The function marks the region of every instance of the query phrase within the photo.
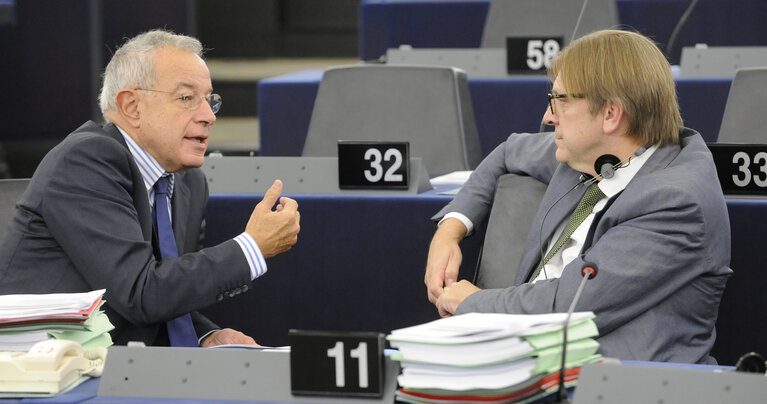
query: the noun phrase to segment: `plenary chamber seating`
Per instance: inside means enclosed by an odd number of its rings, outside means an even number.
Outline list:
[[[422,158],[427,171],[432,176],[460,170],[473,170],[481,160],[482,154],[465,72],[450,67],[416,66],[360,65],[327,69],[322,78],[314,106],[302,155],[336,157],[338,140],[367,141],[408,141],[410,145],[410,156]]]
[[[581,1],[563,0],[491,0],[484,27],[481,45],[484,48],[506,48],[506,37],[520,36],[525,37],[562,36],[566,46],[572,38],[577,38],[598,30],[616,27],[620,24],[615,0],[589,0],[576,28],[583,4]]]
[[[736,71],[727,100],[717,141],[721,143],[736,143],[767,144],[767,116],[764,109],[767,102],[767,66],[757,68],[743,68]]]
[[[518,266],[522,258],[533,221],[536,216],[547,185],[532,177],[509,173],[502,176],[498,179],[492,207],[489,216],[483,245],[475,274],[475,284],[481,288],[501,288],[513,286],[518,272]]]
[[[766,197],[759,195],[726,195],[731,226],[732,245],[730,266],[733,272],[727,283],[720,306],[717,324],[717,338],[712,354],[721,363],[732,364],[736,358],[751,350],[767,356],[767,345],[764,336],[767,331],[767,296],[764,292],[764,270],[760,264],[764,261],[765,229],[767,225],[767,214]],[[737,69],[727,99],[717,143],[742,144],[767,144],[767,116],[764,111],[764,106],[767,101],[767,67]],[[764,161],[760,161],[756,154],[750,171],[755,175],[763,176]]]
[[[28,179],[2,179],[0,182],[0,240],[1,240],[12,218],[15,211],[16,204],[24,192],[30,180]]]

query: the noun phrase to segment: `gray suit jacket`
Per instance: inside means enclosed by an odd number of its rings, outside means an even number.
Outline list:
[[[555,147],[553,134],[513,134],[484,160],[452,202],[435,215],[436,220],[451,211],[461,212],[475,223],[481,223],[490,210],[497,177],[508,172],[527,175],[549,184],[530,233],[514,286],[503,289],[485,289],[468,297],[458,308],[457,313],[474,312],[542,313],[567,311],[582,278],[580,270],[584,261],[597,263],[599,274],[586,285],[576,310],[596,312],[601,354],[622,359],[702,363],[716,362],[708,355],[715,340],[715,325],[720,301],[730,270],[730,229],[727,209],[710,152],[698,132],[686,129],[681,132],[680,144],[658,148],[624,190],[609,200],[608,205],[595,218],[580,257],[566,266],[561,278],[541,281],[531,284],[525,282],[541,259],[541,243],[550,239],[557,226],[572,212],[585,191],[585,185],[567,193],[580,179],[580,174],[555,159]]]
[[[0,244],[0,294],[82,292],[105,288],[105,311],[116,329],[111,333],[115,342],[142,341],[148,344],[168,344],[164,324],[169,319],[191,312],[199,336],[217,326],[195,311],[247,289],[251,283],[248,264],[238,244],[233,240],[199,251],[208,195],[207,184],[201,170],[193,169],[176,174],[172,203],[174,231],[181,258],[162,260],[153,227],[147,193],[137,166],[117,128],[112,123],[103,127],[88,121],[48,153],[37,169]]]

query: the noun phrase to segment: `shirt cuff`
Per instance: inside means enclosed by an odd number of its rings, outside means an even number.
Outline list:
[[[213,329],[204,334],[202,337],[198,338],[198,346],[201,346],[203,340],[207,337],[213,333],[217,331],[220,331],[220,329]]]
[[[249,266],[251,274],[251,281],[266,273],[267,267],[262,252],[253,238],[248,233],[244,232],[233,239],[240,245],[240,246],[245,256]]]
[[[467,229],[466,236],[473,234],[473,224],[471,220],[463,214],[456,212],[450,212],[445,214],[442,219],[438,222],[438,226],[442,224],[444,220],[450,218],[454,218],[460,220],[464,224]]]

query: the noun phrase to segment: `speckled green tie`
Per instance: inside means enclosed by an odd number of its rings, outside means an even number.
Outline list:
[[[530,283],[535,280],[544,266],[562,247],[572,234],[591,212],[598,201],[606,196],[599,188],[597,183],[593,183],[589,187],[571,216],[567,225],[553,247],[550,250],[539,266],[538,266],[529,279]]]

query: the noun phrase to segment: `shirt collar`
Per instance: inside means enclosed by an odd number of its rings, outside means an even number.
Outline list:
[[[140,146],[120,127],[116,126],[122,135],[137,165],[142,176],[143,181],[151,202],[153,199],[153,186],[162,175],[169,175],[171,184],[170,191],[172,193],[174,182],[174,178],[172,174],[166,172],[160,163],[155,159],[144,149]]]

